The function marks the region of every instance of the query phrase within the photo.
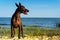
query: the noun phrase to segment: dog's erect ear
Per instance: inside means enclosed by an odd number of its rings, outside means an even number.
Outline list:
[[[16,3],[14,4],[18,7],[20,6]]]
[[[19,6],[21,6],[21,3],[19,3]]]

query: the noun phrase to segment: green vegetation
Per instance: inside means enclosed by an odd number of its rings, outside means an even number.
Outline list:
[[[24,32],[24,35],[33,36],[37,36],[44,35],[51,36],[56,35],[60,35],[60,27],[57,31],[57,28],[49,29],[48,27],[44,28],[36,27],[30,26],[32,27],[25,27],[23,28]],[[10,36],[11,32],[10,28],[0,28],[0,35],[6,36]],[[18,32],[18,27],[16,30],[16,37]]]

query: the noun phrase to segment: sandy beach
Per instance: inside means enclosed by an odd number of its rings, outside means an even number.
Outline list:
[[[6,36],[0,37],[0,40],[56,40],[60,40],[60,36],[56,35],[58,36],[52,36],[52,37],[44,35],[45,36],[39,36],[27,37],[22,38],[22,37],[19,39],[18,38],[18,37],[11,38]]]

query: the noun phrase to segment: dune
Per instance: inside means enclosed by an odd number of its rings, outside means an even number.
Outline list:
[[[51,30],[48,28],[40,29],[42,28],[36,27],[24,27],[24,36],[26,37],[22,38],[22,37],[19,39],[18,38],[17,36],[18,30],[16,30],[16,33],[14,38],[11,38],[10,35],[10,28],[0,28],[0,40],[56,40],[60,40],[60,28],[59,30],[55,30],[57,29],[55,28]]]

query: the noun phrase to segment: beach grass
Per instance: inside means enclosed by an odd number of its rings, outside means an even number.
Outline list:
[[[43,39],[46,37],[50,38],[54,38],[55,39],[54,37],[56,36],[58,38],[60,38],[60,32],[60,28],[53,28],[51,29],[47,27],[43,28],[39,27],[34,26],[36,27],[32,26],[28,26],[30,27],[26,26],[26,27],[23,27],[25,39],[26,37],[29,38],[27,37],[31,38],[35,38],[39,37],[37,38],[43,37]],[[10,37],[11,31],[11,29],[9,28],[0,28],[0,36],[4,37],[3,36],[7,37],[5,36]],[[15,36],[17,39],[18,35],[18,29],[17,27]],[[2,37],[0,37],[0,38],[1,38]],[[58,37],[58,36],[59,36],[59,37]]]
[[[27,27],[23,27],[24,33],[24,35],[35,36],[45,35],[50,36],[56,35],[60,35],[60,30],[55,28],[51,29],[50,29],[46,27],[46,28],[34,27],[35,26],[30,27],[26,26]],[[0,35],[2,35],[9,36],[11,33],[11,29],[9,28],[0,28]],[[18,27],[16,30],[16,36],[18,33]]]

